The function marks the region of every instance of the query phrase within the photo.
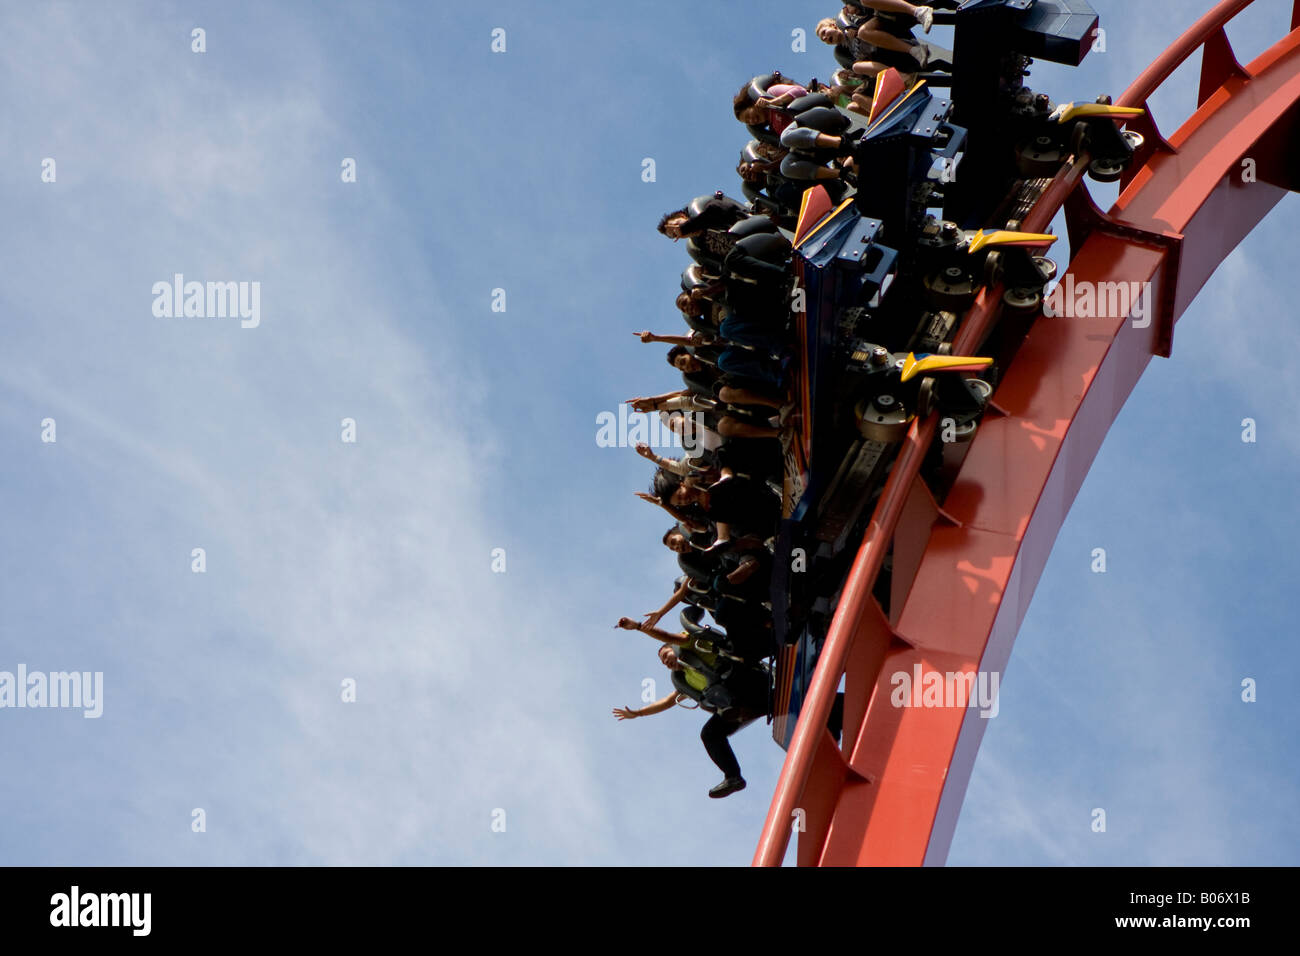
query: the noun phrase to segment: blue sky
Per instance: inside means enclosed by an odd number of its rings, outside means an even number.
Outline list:
[[[749,861],[783,754],[758,727],[735,738],[750,788],[722,802],[704,798],[717,775],[698,742],[700,715],[682,711],[617,725],[609,709],[639,702],[644,678],[668,687],[651,643],[610,626],[662,603],[676,566],[658,541],[665,522],[632,497],[648,473],[631,451],[596,446],[596,416],[629,396],[675,387],[659,348],[639,346],[629,331],[676,328],[671,302],[685,253],[652,231],[659,214],[701,193],[730,188],[743,132],[730,117],[730,95],[755,72],[827,77],[834,62],[815,39],[806,55],[790,52],[790,32],[834,11],[834,4],[709,5],[665,1],[648,11],[608,5],[188,4],[54,4],[1,12],[0,78],[9,94],[0,178],[8,212],[0,287],[0,490],[0,669],[104,671],[104,716],[57,710],[0,710],[0,753],[23,772],[0,775],[0,862],[19,864],[741,864]],[[1298,345],[1288,303],[1290,200],[1228,261],[1178,327],[1172,360],[1155,360],[1107,440],[1061,535],[1018,639],[953,842],[951,864],[1296,864],[1296,705],[1281,680],[1299,664],[1292,618]],[[1116,93],[1200,12],[1201,3],[1098,1],[1108,45],[1076,72],[1038,65],[1030,82],[1062,100]],[[261,324],[153,317],[151,286],[180,272],[189,279],[261,282]],[[1264,1],[1231,34],[1251,54],[1279,35],[1291,4]],[[1187,113],[1194,74],[1156,112]],[[1239,701],[1242,677],[1259,680],[1259,702]],[[1092,548],[1107,548],[1109,573],[1090,573]],[[1239,441],[1242,418],[1259,421],[1258,443]],[[490,52],[492,28],[506,28],[507,53]],[[1108,832],[1091,832],[1092,808],[1107,809]],[[356,419],[358,442],[340,441],[341,419]],[[344,157],[357,160],[357,183],[339,181]],[[206,29],[207,53],[190,52],[193,27]],[[57,443],[40,442],[42,419],[57,420]],[[194,547],[206,549],[207,573],[190,573]],[[57,160],[57,182],[40,182],[43,158]],[[357,681],[356,703],[340,701],[340,681]],[[205,809],[207,832],[191,832],[192,809]],[[656,160],[656,182],[641,181],[643,158]],[[494,548],[506,550],[506,573],[492,573]]]

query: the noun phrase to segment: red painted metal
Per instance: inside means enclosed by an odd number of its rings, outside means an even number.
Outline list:
[[[1285,175],[1244,183],[1241,162],[1253,151],[1297,140],[1300,85],[1300,2],[1288,37],[1244,68],[1237,64],[1222,28],[1252,0],[1225,0],[1209,12],[1143,73],[1118,102],[1142,106],[1181,63],[1203,46],[1201,108],[1168,140],[1150,139],[1110,216],[1099,213],[1080,187],[1086,159],[1061,170],[1020,228],[1040,232],[1067,202],[1075,253],[1066,276],[1077,283],[1149,283],[1155,314],[1141,324],[1122,308],[1102,317],[1039,318],[993,397],[997,412],[986,415],[941,512],[917,492],[919,465],[936,432],[936,416],[914,423],[892,470],[845,585],[794,732],[754,860],[756,865],[780,865],[795,821],[803,825],[797,859],[801,865],[912,865],[943,863],[985,724],[974,708],[893,706],[891,675],[924,671],[1001,673],[1055,538],[1107,432],[1153,354],[1168,354],[1173,325],[1224,258],[1285,194]],[[997,289],[990,289],[966,316],[954,346],[955,354],[976,354],[996,315]],[[871,595],[884,558],[894,549],[896,580],[890,622]],[[846,677],[844,749],[835,746],[824,727],[842,675]]]
[[[1233,51],[1225,30],[1221,27],[1208,38],[1203,49],[1203,56],[1198,95],[1198,106],[1203,104],[1232,78],[1247,78],[1247,74],[1238,62]]]

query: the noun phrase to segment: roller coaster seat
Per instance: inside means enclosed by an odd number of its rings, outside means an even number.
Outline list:
[[[739,239],[735,244],[733,252],[741,252],[767,263],[784,265],[789,262],[794,249],[786,238],[774,230],[755,233]]]
[[[711,274],[718,274],[721,270],[724,254],[716,252],[711,249],[696,236],[692,236],[686,240],[686,251],[695,263]]]
[[[723,672],[708,666],[696,653],[682,649],[677,655],[684,669],[673,671],[671,679],[675,690],[699,702],[702,709],[725,716],[734,710],[760,714],[769,713],[771,700],[771,678],[769,670],[764,665],[739,665],[725,668]]]
[[[701,623],[704,615],[704,609],[697,607],[687,607],[679,613],[679,622],[684,632],[694,639],[723,643],[727,643],[727,635],[723,632]]]
[[[780,136],[767,124],[758,125],[754,124],[746,125],[746,128],[752,137],[757,141],[771,145],[780,145]]]
[[[756,77],[750,82],[749,97],[751,102],[756,102],[767,95],[770,87],[790,82],[778,71]]]
[[[814,107],[801,112],[796,118],[795,122],[801,127],[815,130],[820,133],[836,136],[843,134],[851,124],[849,117],[832,105],[826,97],[822,96],[828,105]]]
[[[772,157],[764,154],[762,150],[763,144],[756,140],[752,140],[741,149],[741,163],[766,163],[774,161]]]
[[[722,271],[724,259],[739,240],[753,236],[777,233],[778,227],[766,215],[757,215],[745,210],[744,216],[725,231],[710,229],[689,238],[686,243],[687,252],[703,270],[711,274],[718,274]]]
[[[709,195],[700,196],[691,201],[686,208],[686,213],[689,219],[693,220],[711,211],[712,217],[721,219],[729,215],[734,217],[733,222],[749,214],[744,204],[726,196],[721,190]],[[707,226],[703,228],[717,228]]]
[[[728,235],[737,241],[753,236],[768,234],[776,234],[778,231],[777,227],[768,217],[759,215],[752,215],[747,218],[739,221],[728,230]]]
[[[742,192],[749,201],[756,211],[766,214],[773,214],[779,216],[782,220],[782,225],[785,226],[787,218],[793,223],[794,217],[791,211],[776,200],[766,195],[753,185],[745,182],[742,186]]]
[[[834,102],[824,93],[816,92],[797,98],[783,108],[783,112],[793,117],[815,108],[834,108]]]
[[[688,315],[683,313],[683,319],[689,328],[700,333],[712,335],[717,333],[717,328],[707,316],[699,315]]]
[[[681,272],[681,287],[683,291],[689,292],[695,289],[705,287],[717,279],[716,274],[708,274],[698,263],[694,263]]]

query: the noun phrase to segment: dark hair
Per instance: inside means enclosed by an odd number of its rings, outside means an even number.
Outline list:
[[[651,485],[651,494],[664,504],[669,504],[672,496],[681,485],[681,478],[659,467],[654,474]]]
[[[662,543],[666,546],[668,545],[668,539],[675,534],[684,534],[679,524],[673,526],[665,532],[662,539]]]
[[[738,120],[740,118],[740,114],[755,104],[750,95],[751,82],[747,82],[742,87],[740,91],[733,99],[733,112]]]
[[[666,357],[669,364],[675,368],[675,359],[680,356],[685,355],[690,355],[689,351],[683,345],[674,345],[668,352]]]
[[[687,215],[689,218],[689,208],[685,207],[684,208],[664,214],[659,223],[657,229],[662,234],[667,235],[666,228],[668,221],[674,217],[680,215]]]

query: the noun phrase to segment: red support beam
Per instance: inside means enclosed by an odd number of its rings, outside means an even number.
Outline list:
[[[854,754],[859,733],[883,662],[897,640],[878,603],[873,599],[867,603],[857,629],[846,665],[846,678],[842,741],[843,753]]]
[[[1198,97],[1198,106],[1203,104],[1232,78],[1245,79],[1248,75],[1236,58],[1224,28],[1221,27],[1210,35],[1203,48]]]

